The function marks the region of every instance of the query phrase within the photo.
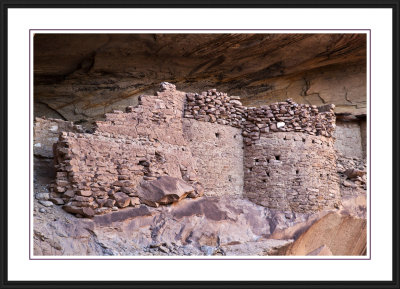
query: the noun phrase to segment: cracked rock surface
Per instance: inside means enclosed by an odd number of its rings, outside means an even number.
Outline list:
[[[292,98],[295,102],[315,105],[336,104],[336,113],[348,113],[359,115],[366,113],[366,36],[361,34],[205,34],[200,37],[194,34],[47,34],[36,34],[34,40],[35,57],[34,62],[35,84],[35,116],[44,116],[79,122],[84,126],[95,120],[102,119],[103,113],[137,104],[137,97],[141,94],[151,93],[153,88],[162,81],[174,82],[179,90],[188,91],[202,91],[215,87],[232,95],[240,95],[245,106],[256,106]]]

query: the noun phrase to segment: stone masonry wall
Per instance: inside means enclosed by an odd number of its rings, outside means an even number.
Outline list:
[[[361,130],[360,125],[358,120],[354,121],[337,121],[336,130],[334,134],[336,138],[335,146],[339,153],[347,157],[363,158],[364,156],[362,144]]]
[[[176,92],[174,86],[165,88],[153,96],[142,96],[140,104],[136,107],[128,107],[126,113],[119,111],[106,115],[106,121],[97,123],[97,128],[94,134],[74,133],[62,133],[55,149],[57,175],[56,184],[56,192],[65,204],[63,208],[67,211],[89,217],[95,214],[102,214],[128,206],[135,206],[139,204],[136,188],[143,181],[150,181],[165,175],[182,179],[194,185],[196,191],[192,197],[202,194],[201,185],[197,182],[196,169],[191,153],[183,136],[182,118],[183,112],[184,93]]]
[[[339,177],[336,171],[336,155],[334,149],[334,139],[321,136],[313,136],[295,132],[277,132],[263,136],[252,145],[244,147],[244,196],[256,203],[271,208],[288,211],[303,212],[317,211],[327,208],[339,207],[340,202]]]
[[[36,117],[34,125],[34,143],[33,147],[34,155],[49,158],[53,158],[53,144],[57,142],[61,132],[83,132],[82,128],[78,125],[74,125],[73,122],[64,121],[60,119],[56,119],[48,118],[50,119]]]
[[[106,115],[106,121],[98,122],[94,134],[63,132],[55,148],[57,176],[53,199],[65,204],[64,209],[72,213],[88,217],[113,211],[128,206],[138,206],[137,186],[165,175],[182,179],[193,186],[195,190],[190,196],[195,197],[203,194],[203,184],[208,195],[244,195],[254,202],[272,208],[298,212],[309,212],[339,206],[339,182],[336,172],[336,157],[332,135],[335,128],[334,105],[319,107],[297,104],[289,100],[256,108],[242,106],[238,97],[230,97],[213,89],[199,94],[178,92],[172,84],[162,83],[160,91],[153,96],[145,95],[139,97],[139,106],[126,108],[126,112],[115,111]]]
[[[242,196],[243,190],[243,140],[240,129],[218,124],[198,121],[193,119],[184,119],[184,134],[189,147],[192,153],[198,172],[199,183],[203,183],[206,195],[233,195]]]
[[[366,159],[367,157],[367,140],[368,142],[367,136],[368,132],[367,131],[368,127],[367,126],[367,119],[365,118],[361,119],[360,120],[360,124],[361,138],[363,154],[363,158]]]
[[[302,132],[311,135],[320,135],[330,137],[335,129],[335,115],[333,111],[335,105],[327,105],[320,107],[313,105],[295,103],[290,99],[269,105],[265,105],[258,107],[246,107],[241,104],[238,97],[231,97],[214,89],[200,94],[194,93],[186,93],[187,102],[185,108],[185,117],[207,122],[229,125],[235,127],[243,129],[244,144],[250,145],[261,136],[273,132]]]
[[[319,107],[311,105],[294,103],[291,99],[285,101],[258,107],[246,107],[241,104],[238,97],[230,97],[213,89],[200,94],[194,93],[186,93],[185,118],[221,125],[226,125],[241,128],[244,142],[244,190],[243,195],[258,204],[271,208],[299,212],[310,212],[340,206],[340,197],[339,180],[336,170],[336,155],[333,136],[336,118],[333,110],[335,105],[326,105]]]

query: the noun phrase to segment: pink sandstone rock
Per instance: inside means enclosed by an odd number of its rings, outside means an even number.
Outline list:
[[[331,251],[328,246],[324,245],[322,245],[322,246],[314,250],[307,254],[307,256],[331,256],[333,255]]]
[[[142,183],[138,188],[138,195],[141,201],[142,202],[155,207],[161,204],[168,204],[179,201],[186,197],[189,194],[194,192],[194,188],[182,180],[180,179],[167,176],[162,176],[156,180],[149,182]]]

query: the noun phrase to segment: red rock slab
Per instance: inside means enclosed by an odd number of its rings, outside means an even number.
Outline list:
[[[95,213],[92,208],[88,207],[78,207],[70,205],[64,205],[62,208],[66,211],[73,214],[79,214],[81,215],[89,218],[93,217]]]
[[[156,207],[160,204],[168,204],[179,201],[186,197],[190,193],[194,192],[194,188],[186,183],[186,182],[180,179],[168,176],[163,176],[153,181],[147,182],[142,183],[138,188],[138,196],[142,202],[150,206]]]
[[[98,215],[94,216],[93,221],[97,224],[101,226],[109,225],[110,224],[114,222],[124,221],[130,219],[138,217],[147,216],[151,216],[151,212],[149,210],[146,206],[143,205],[138,208],[133,208],[131,207],[122,209],[116,212],[110,213],[112,214]]]
[[[291,245],[286,251],[286,255],[306,255],[311,252],[316,251],[324,245],[328,247],[332,253],[332,255],[338,256],[361,255],[365,255],[366,249],[366,242],[367,232],[366,219],[358,218],[348,215],[344,215],[336,213],[330,213],[325,216],[316,222]]]
[[[331,256],[333,255],[331,251],[328,246],[324,245],[322,245],[322,246],[314,250],[307,254],[307,256]]]

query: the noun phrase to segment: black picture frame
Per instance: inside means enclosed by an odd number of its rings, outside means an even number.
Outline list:
[[[177,0],[152,0],[148,1],[132,0],[70,0],[23,0],[19,1],[1,0],[1,60],[1,73],[0,86],[2,91],[0,99],[1,118],[0,135],[1,141],[0,145],[1,167],[0,183],[1,187],[0,202],[1,208],[0,269],[0,288],[69,288],[73,287],[86,288],[399,288],[399,206],[399,194],[400,190],[399,181],[399,152],[400,148],[399,137],[400,120],[399,113],[400,109],[399,94],[399,38],[400,0],[394,0],[335,0],[320,1],[314,0],[252,0],[248,1],[238,0],[191,1]],[[393,127],[392,135],[393,143],[392,179],[393,190],[392,194],[393,222],[392,234],[393,238],[392,279],[391,281],[254,281],[125,281],[118,282],[108,281],[8,281],[8,274],[8,201],[8,195],[10,187],[7,182],[8,174],[8,163],[13,160],[8,159],[8,99],[7,76],[8,62],[8,11],[13,8],[139,8],[275,8],[391,8],[393,13],[393,33],[392,37],[393,49],[393,93],[392,97]]]

